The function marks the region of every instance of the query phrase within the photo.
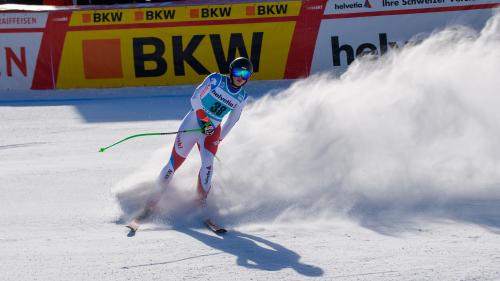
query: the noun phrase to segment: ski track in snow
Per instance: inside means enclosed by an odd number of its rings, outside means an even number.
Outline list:
[[[147,137],[130,140],[103,153],[97,153],[98,148],[135,133],[175,130],[189,106],[189,98],[194,86],[29,92],[9,91],[0,93],[0,166],[2,183],[0,191],[0,273],[3,280],[396,280],[500,280],[500,189],[500,151],[496,148],[500,139],[500,89],[496,80],[500,71],[500,21],[498,16],[480,33],[461,28],[446,30],[421,43],[376,61],[356,62],[341,79],[322,74],[302,81],[252,81],[248,87],[253,99],[239,123],[221,146],[208,210],[229,228],[229,233],[220,237],[203,228],[191,208],[199,159],[194,150],[180,170],[162,202],[160,211],[131,238],[122,224],[139,209],[155,187],[154,178],[168,159],[173,137]]]
[[[4,149],[8,149],[22,147],[32,146],[46,144],[43,142],[34,142],[30,143],[24,143],[16,144],[4,145],[0,145],[0,150]]]

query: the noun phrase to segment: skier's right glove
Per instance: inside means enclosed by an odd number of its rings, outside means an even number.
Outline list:
[[[203,133],[207,136],[210,136],[214,134],[215,129],[211,122],[205,122],[204,125],[203,129]]]

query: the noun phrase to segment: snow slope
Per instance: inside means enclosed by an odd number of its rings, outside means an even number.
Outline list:
[[[500,149],[500,85],[500,20],[498,16],[481,32],[455,27],[434,34],[420,44],[408,47],[376,61],[368,59],[355,64],[340,79],[324,74],[300,81],[251,82],[248,89],[254,98],[234,130],[221,146],[215,166],[214,186],[209,198],[209,213],[231,230],[226,236],[217,236],[202,228],[191,208],[199,160],[194,151],[181,168],[162,202],[162,209],[134,237],[121,224],[144,204],[144,200],[155,188],[155,177],[168,159],[173,137],[145,137],[128,141],[100,154],[97,149],[123,137],[137,133],[175,130],[189,106],[189,97],[194,86],[173,87],[29,92],[12,91],[0,93],[0,222],[0,272],[3,280],[407,280],[500,280]]]

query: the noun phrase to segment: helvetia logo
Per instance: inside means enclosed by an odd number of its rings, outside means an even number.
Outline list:
[[[364,5],[363,2],[359,2],[345,3],[347,2],[341,3],[335,3],[334,5],[334,9],[336,10],[355,9],[367,8],[371,8],[371,4],[370,4],[369,0],[365,0]]]
[[[213,90],[212,91],[213,96],[214,96],[225,104],[232,108],[235,108],[235,104],[233,104],[230,100],[226,99],[220,94],[217,91]]]
[[[380,56],[385,54],[391,49],[396,49],[400,47],[397,42],[393,41],[389,41],[387,33],[378,33],[378,43],[373,43],[369,42],[363,43],[357,46],[354,46],[346,43],[342,43],[339,36],[332,36],[331,39],[332,52],[333,66],[335,67],[347,64],[350,65],[355,59],[355,58],[367,55],[371,55]],[[408,42],[403,42],[404,45]]]

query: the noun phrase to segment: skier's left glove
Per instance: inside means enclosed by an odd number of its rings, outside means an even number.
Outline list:
[[[210,136],[214,134],[215,129],[211,122],[205,122],[204,125],[203,129],[203,133],[208,136]]]

